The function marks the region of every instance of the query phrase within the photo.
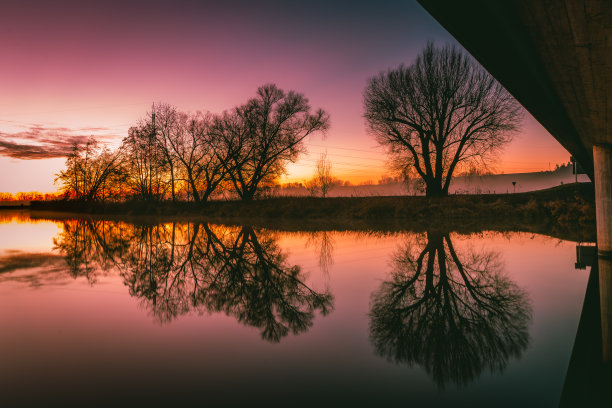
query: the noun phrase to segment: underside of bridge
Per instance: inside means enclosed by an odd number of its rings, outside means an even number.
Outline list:
[[[418,0],[420,4],[466,48],[583,166],[595,184],[597,228],[597,244],[599,252],[599,280],[602,356],[608,368],[612,368],[612,0],[470,0],[466,1]]]

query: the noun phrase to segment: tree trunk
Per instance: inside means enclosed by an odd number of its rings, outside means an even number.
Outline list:
[[[189,183],[191,187],[193,197],[195,202],[200,202],[200,198],[197,189],[195,181],[193,177],[192,171],[188,166],[188,177]]]
[[[175,184],[174,171],[174,167],[172,163],[170,162],[171,183],[171,191],[172,201],[174,204],[176,200],[175,195]]]
[[[440,184],[441,183],[429,182],[431,183],[426,183],[426,196],[429,197],[441,197],[448,196],[448,190],[444,189]]]
[[[254,189],[248,189],[244,191],[244,192],[241,196],[242,200],[245,201],[251,201],[254,199],[255,191]]]

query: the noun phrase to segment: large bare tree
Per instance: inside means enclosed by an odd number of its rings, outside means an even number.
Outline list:
[[[301,94],[291,91],[286,93],[273,84],[268,84],[258,88],[256,97],[219,118],[215,127],[224,151],[228,156],[226,167],[229,178],[240,198],[244,200],[252,200],[264,184],[277,178],[284,172],[286,163],[295,160],[304,148],[302,141],[312,133],[326,130],[329,125],[329,115],[320,109],[311,114],[308,99]]]
[[[468,166],[487,166],[505,144],[510,141],[521,123],[522,109],[518,103],[503,87],[474,60],[453,46],[437,48],[430,42],[412,65],[383,72],[370,79],[364,93],[365,117],[370,129],[380,144],[387,147],[394,167],[398,170],[420,176],[426,184],[426,196],[447,196],[453,173],[458,169]]]

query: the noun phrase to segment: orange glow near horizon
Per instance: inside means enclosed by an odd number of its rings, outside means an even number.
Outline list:
[[[383,175],[390,175],[391,171],[387,165],[387,157],[382,147],[378,146],[373,137],[367,134],[365,126],[359,118],[360,112],[354,112],[353,121],[344,123],[335,120],[332,111],[332,127],[324,139],[321,135],[313,135],[304,141],[308,152],[301,156],[296,163],[287,163],[287,173],[278,180],[282,183],[303,182],[311,178],[320,155],[325,153],[332,166],[332,175],[338,179],[356,184],[371,182],[376,183]],[[543,171],[554,169],[556,164],[568,163],[570,154],[531,117],[527,115],[523,129],[505,149],[491,169],[492,173],[519,173]],[[15,194],[22,192],[36,191],[42,193],[56,193],[60,187],[54,183],[55,176],[64,166],[64,159],[58,158],[39,160],[25,160],[0,157],[0,173],[4,175],[0,181],[0,191]],[[106,134],[99,132],[105,141],[113,146],[117,146],[130,125],[126,124],[115,132]],[[134,111],[134,125],[140,116],[144,116],[145,107],[140,106],[144,111],[139,115]],[[105,127],[105,123],[99,123],[100,127]]]

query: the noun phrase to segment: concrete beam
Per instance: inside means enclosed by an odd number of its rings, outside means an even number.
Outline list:
[[[597,230],[597,243],[599,255],[608,258],[612,258],[612,145],[595,145],[593,149],[594,171]]]
[[[612,145],[595,145],[593,149],[594,167],[597,233],[597,243],[599,255],[599,278],[602,334],[602,349],[604,362],[612,364]]]

